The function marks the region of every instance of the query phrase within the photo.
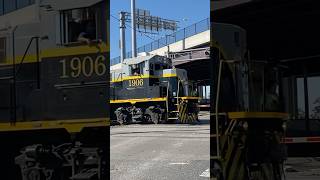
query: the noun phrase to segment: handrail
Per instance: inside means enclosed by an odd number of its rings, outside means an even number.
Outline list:
[[[17,69],[15,73],[15,75],[16,77],[19,73],[23,63],[24,63],[25,58],[29,50],[34,39],[36,39],[39,37],[31,37],[31,38],[27,46],[27,48],[26,48],[24,53],[22,59],[21,59]]]
[[[17,93],[16,89],[17,83],[17,76],[18,76],[23,64],[27,54],[28,53],[30,48],[33,41],[34,40],[36,40],[36,49],[37,69],[37,88],[40,89],[40,69],[39,42],[39,37],[32,37],[29,42],[26,49],[25,50],[22,58],[18,65],[17,63],[16,65],[15,48],[15,29],[12,33],[12,41],[13,65],[12,74],[13,82],[12,87],[13,96],[12,96],[10,108],[12,112],[12,118],[11,123],[15,123],[17,120]]]

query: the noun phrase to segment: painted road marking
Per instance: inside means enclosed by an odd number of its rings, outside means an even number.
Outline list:
[[[168,163],[171,165],[185,165],[190,163],[181,162],[177,162],[179,163]]]
[[[176,147],[181,147],[183,144],[183,142],[179,142],[172,145]]]
[[[201,174],[199,175],[202,177],[206,177],[210,178],[210,170],[208,169],[206,170]]]

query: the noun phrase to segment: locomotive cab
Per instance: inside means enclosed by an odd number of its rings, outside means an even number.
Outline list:
[[[214,99],[211,110],[213,122],[213,130],[211,136],[215,146],[211,155],[211,171],[214,177],[218,179],[238,180],[247,179],[282,179],[282,169],[284,161],[286,157],[286,149],[282,142],[284,135],[284,127],[287,114],[281,111],[281,97],[280,76],[279,67],[273,62],[266,60],[263,61],[252,59],[246,44],[246,31],[240,27],[230,24],[213,23],[214,27],[212,33],[214,38],[211,42],[213,53],[212,59],[214,72],[212,75],[214,80],[212,84],[213,88],[212,95]]]

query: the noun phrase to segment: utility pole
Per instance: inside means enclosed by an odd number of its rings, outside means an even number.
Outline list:
[[[133,58],[137,57],[136,46],[136,19],[135,4],[135,0],[131,0],[131,18],[132,34],[132,58]]]
[[[121,62],[123,62],[126,57],[125,58],[126,53],[125,40],[125,27],[126,29],[125,25],[126,19],[125,20],[126,12],[120,12],[120,44],[121,58]]]
[[[132,44],[131,49],[132,47],[132,58],[138,57],[137,56],[137,42],[136,35],[137,27],[140,31],[141,29],[145,31],[145,33],[153,33],[154,31],[158,32],[162,30],[169,30],[176,31],[177,29],[177,21],[165,19],[155,16],[151,16],[149,11],[148,10],[136,9],[135,4],[135,0],[131,0],[131,12],[120,12],[119,17],[120,15],[120,43],[121,63],[126,58],[125,35],[125,28],[126,30],[125,23],[127,22],[131,22]]]

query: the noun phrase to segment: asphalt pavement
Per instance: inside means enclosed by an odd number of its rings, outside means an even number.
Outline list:
[[[110,147],[111,153],[110,171],[112,180],[200,180],[209,179],[210,174],[209,169],[210,135],[209,114],[203,111],[199,116],[201,123],[200,125],[166,124],[155,125],[151,124],[147,125],[135,124],[136,125],[111,126],[111,143]],[[299,158],[291,158],[286,161],[285,167],[286,175],[286,180],[320,180],[320,158],[309,157]]]
[[[288,159],[285,166],[286,174],[286,180],[320,180],[320,158],[310,157],[304,157],[302,158],[288,158]]]
[[[210,138],[209,113],[202,111],[199,117],[201,123],[197,125],[176,124],[142,125],[137,124],[133,125],[115,126],[111,126],[111,143],[110,147],[111,153],[110,171],[112,180],[200,180],[209,179],[210,153]]]

